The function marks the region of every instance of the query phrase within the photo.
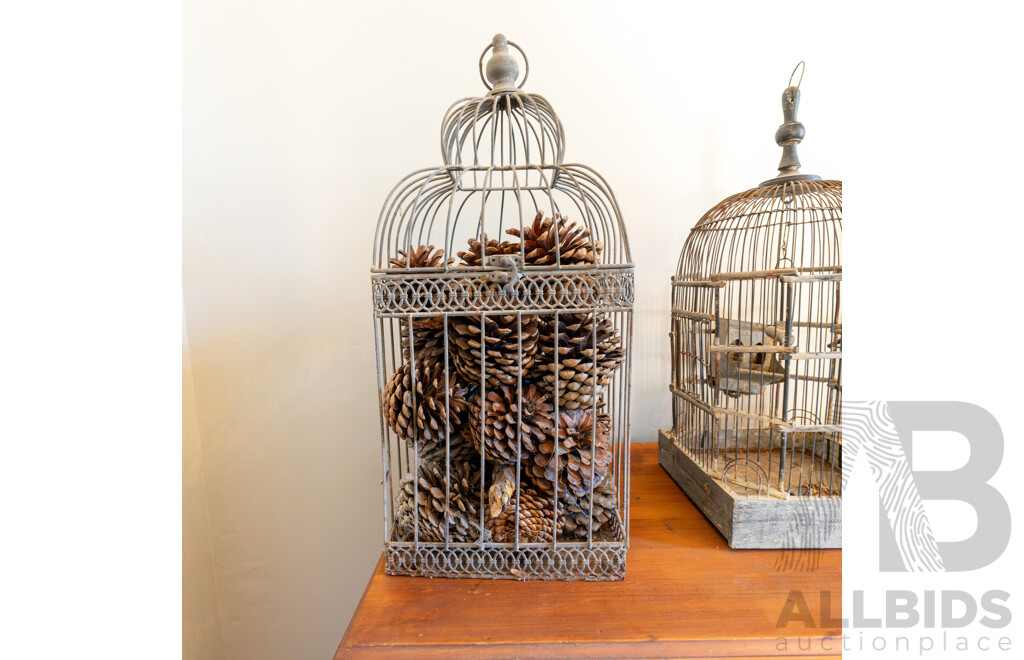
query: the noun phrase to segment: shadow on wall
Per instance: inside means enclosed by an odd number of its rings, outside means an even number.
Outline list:
[[[194,431],[184,430],[184,626],[185,658],[220,658],[216,627],[228,658],[327,657],[335,648],[380,553],[382,542],[379,429],[373,344],[368,316],[326,315],[313,305],[297,306],[293,298],[286,313],[264,313],[262,321],[236,319],[204,309],[205,327],[190,324],[186,357],[190,358],[195,389]],[[208,526],[203,529],[202,508],[208,506]]]
[[[182,433],[183,437],[182,470],[182,637],[183,659],[219,660],[225,656],[221,632],[221,623],[215,585],[215,575],[209,523],[209,515],[196,414],[192,372],[186,332],[183,326],[182,375]]]

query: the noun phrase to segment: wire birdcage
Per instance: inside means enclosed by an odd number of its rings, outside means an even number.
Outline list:
[[[629,384],[634,272],[619,208],[611,189],[596,171],[584,165],[564,163],[564,129],[546,99],[520,90],[528,72],[525,53],[498,34],[480,56],[480,72],[489,93],[455,102],[447,111],[440,127],[444,166],[417,171],[398,182],[383,205],[375,237],[372,283],[383,442],[386,571],[390,574],[448,577],[613,580],[624,577],[629,511]],[[517,84],[519,66],[509,47],[519,50],[525,65],[524,80]]]
[[[685,242],[672,283],[672,362],[673,429],[660,438],[662,463],[734,547],[841,547],[842,436],[841,431],[842,358],[841,263],[842,183],[800,173],[796,147],[805,134],[796,117],[800,93],[792,78],[783,95],[784,120],[775,137],[784,150],[777,177],[720,202],[698,221]]]

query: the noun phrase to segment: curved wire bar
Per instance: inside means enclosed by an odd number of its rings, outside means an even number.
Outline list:
[[[564,158],[565,140],[564,128],[549,102],[542,95],[513,91],[489,96],[462,99],[451,106],[443,118],[441,128],[441,147],[445,164],[457,166],[478,166],[485,165],[506,166],[528,163],[551,165],[560,164]]]
[[[632,266],[631,256],[618,202],[604,179],[591,168],[580,164],[545,166],[531,165],[504,167],[494,166],[450,167],[420,170],[403,179],[392,191],[383,206],[375,237],[373,270],[378,273],[392,269],[391,260],[419,245],[439,245],[450,258],[459,250],[467,248],[469,239],[516,240],[506,234],[510,227],[522,232],[539,212],[554,219],[556,227],[563,223],[578,223],[586,229],[591,247],[599,255],[595,264],[561,264],[560,246],[556,244],[556,263],[543,266],[527,265],[526,270],[549,270],[553,268],[583,269]],[[441,270],[480,270],[486,266],[446,265]],[[433,269],[412,268],[408,265],[401,271],[428,272]],[[446,206],[447,212],[443,227],[438,218]]]

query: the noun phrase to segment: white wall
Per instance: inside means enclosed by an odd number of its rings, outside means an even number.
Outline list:
[[[770,5],[540,2],[500,3],[341,3],[329,0],[233,2],[186,0],[184,18],[184,286],[198,428],[204,464],[225,658],[328,658],[343,633],[382,546],[379,436],[368,267],[374,226],[384,197],[402,175],[440,162],[438,123],[452,101],[484,92],[475,68],[481,50],[498,30],[525,48],[532,66],[526,88],[549,98],[567,129],[567,160],[591,164],[612,184],[623,210],[637,268],[632,434],[635,441],[650,441],[669,420],[667,329],[670,274],[687,231],[705,210],[724,197],[773,176],[780,153],[772,138],[781,118],[780,95],[797,60],[807,59],[801,114],[809,132],[800,152],[807,171],[842,179],[839,137],[844,127],[841,48],[828,7],[802,5],[798,16]],[[217,658],[216,650],[190,657]]]

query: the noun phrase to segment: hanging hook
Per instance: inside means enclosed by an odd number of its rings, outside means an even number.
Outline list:
[[[805,136],[805,129],[802,123],[797,119],[797,115],[801,96],[800,88],[806,66],[804,61],[800,61],[792,71],[789,81],[789,85],[782,93],[782,105],[784,120],[783,124],[778,127],[775,136],[776,143],[783,148],[783,153],[779,166],[779,175],[772,179],[761,183],[761,188],[791,181],[818,180],[819,176],[799,173],[801,165],[797,153],[797,146]],[[794,87],[793,83],[799,70],[800,74]]]
[[[788,86],[791,87],[793,86],[792,81],[796,74],[797,70],[800,70],[800,77],[795,87],[799,90],[802,80],[806,66],[805,61],[801,60],[796,66],[791,74]]]

